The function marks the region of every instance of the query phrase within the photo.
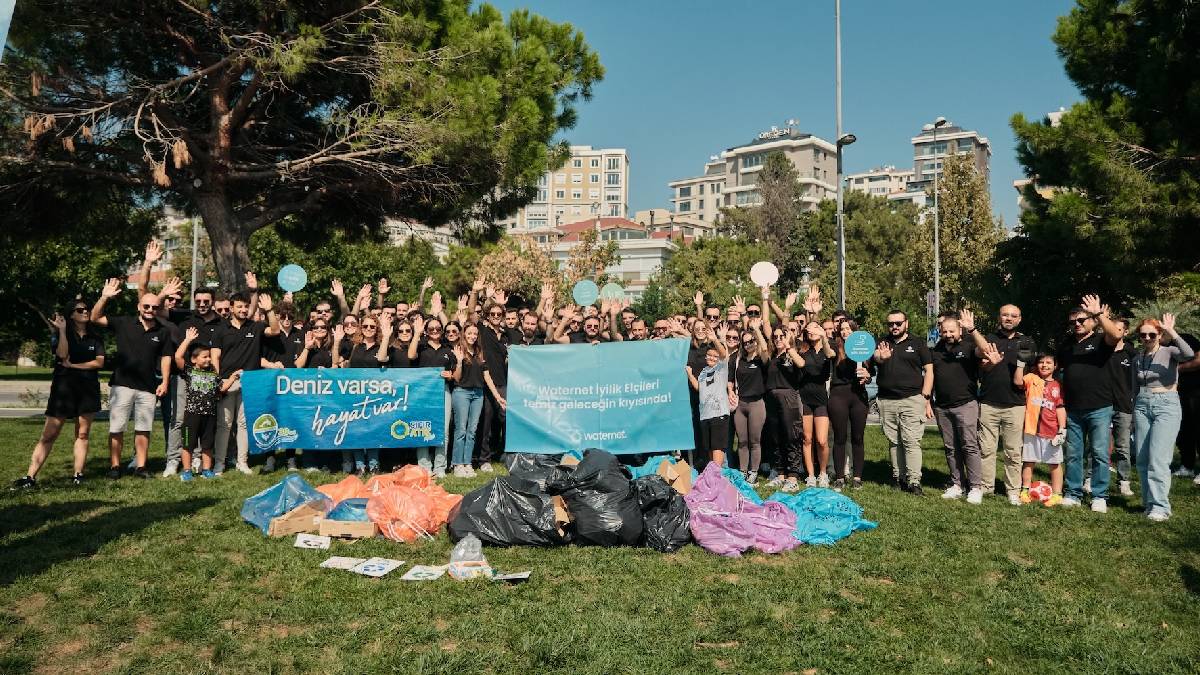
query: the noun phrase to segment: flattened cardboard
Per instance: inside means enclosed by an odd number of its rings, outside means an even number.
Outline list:
[[[579,464],[580,460],[570,454],[564,454],[560,461],[560,466],[574,466]]]
[[[329,549],[331,544],[331,538],[317,535],[313,535],[305,533],[298,533],[293,547],[307,549]]]
[[[375,537],[378,533],[378,529],[375,523],[367,521],[341,521],[325,519],[320,522],[319,533],[323,536],[327,536],[346,539],[357,539]]]
[[[268,535],[272,537],[282,537],[302,533],[315,534],[319,532],[319,528],[324,516],[317,502],[310,502],[300,506],[285,514],[271,520],[268,527]]]
[[[340,556],[332,556],[319,565],[321,568],[334,569],[349,570],[366,561],[366,559]]]
[[[664,479],[664,481],[682,495],[687,495],[690,491],[692,487],[692,469],[688,463],[681,459],[672,464],[664,460],[659,466],[656,473]]]

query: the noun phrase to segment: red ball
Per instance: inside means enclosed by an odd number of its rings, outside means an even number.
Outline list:
[[[1051,486],[1049,484],[1039,481],[1035,481],[1030,485],[1029,492],[1031,498],[1040,502],[1044,502],[1048,500],[1052,497],[1053,493]]]

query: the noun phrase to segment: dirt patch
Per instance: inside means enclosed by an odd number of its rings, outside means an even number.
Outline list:
[[[721,642],[717,643],[713,642],[698,642],[694,644],[694,649],[735,649],[741,646],[739,641],[730,641],[728,642]]]
[[[451,640],[443,640],[439,642],[439,647],[442,651],[449,652],[453,652],[457,650],[459,643],[455,641]]]
[[[1006,554],[1006,558],[1013,563],[1023,568],[1029,568],[1035,565],[1035,561],[1032,559],[1019,553],[1010,551]]]
[[[450,626],[449,622],[444,619],[439,617],[435,619],[433,624],[435,629],[439,632],[443,632],[447,630]]]
[[[832,618],[836,616],[836,611],[830,608],[821,608],[817,613],[818,620],[824,623],[828,623]]]
[[[982,576],[982,580],[986,583],[991,585],[995,585],[1004,580],[1005,575],[998,571],[992,570],[987,572]]]
[[[868,585],[879,586],[894,586],[896,582],[892,579],[888,577],[864,577],[863,582]]]
[[[855,604],[860,604],[864,602],[864,597],[845,588],[838,591],[839,596]]]
[[[48,602],[47,596],[42,593],[34,593],[27,596],[18,604],[13,606],[13,611],[28,623],[33,623],[32,619],[41,615]]]
[[[735,574],[728,574],[720,577],[722,581],[732,584],[736,584],[740,582],[740,576]]]
[[[246,558],[243,553],[236,551],[230,551],[223,554],[224,558],[229,562],[238,565],[245,564]]]

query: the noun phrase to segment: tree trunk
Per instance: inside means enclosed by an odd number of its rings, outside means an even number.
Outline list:
[[[196,194],[195,202],[202,219],[211,244],[212,258],[219,280],[221,293],[227,295],[245,288],[244,273],[252,269],[248,252],[248,239],[226,196],[220,192],[206,192]]]

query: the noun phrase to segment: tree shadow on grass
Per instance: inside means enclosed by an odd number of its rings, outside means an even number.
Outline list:
[[[10,543],[0,550],[0,586],[6,586],[23,577],[40,574],[60,563],[94,555],[102,546],[122,536],[138,532],[155,523],[189,515],[217,503],[216,498],[194,498],[180,501],[157,502],[119,508],[87,520],[64,522],[35,535],[31,535]]]
[[[865,482],[886,485],[892,485],[892,469],[889,461],[881,460],[865,460],[864,465],[863,478]],[[928,466],[928,457],[923,462],[921,482],[926,488],[933,487],[943,487],[948,485],[950,480],[949,475],[946,471]]]
[[[1185,564],[1180,567],[1180,575],[1185,587],[1191,594],[1200,596],[1200,570],[1189,564]]]
[[[0,509],[0,536],[7,536],[37,528],[50,521],[66,520],[103,506],[116,503],[97,500],[81,500],[43,505],[29,505],[11,506]]]

